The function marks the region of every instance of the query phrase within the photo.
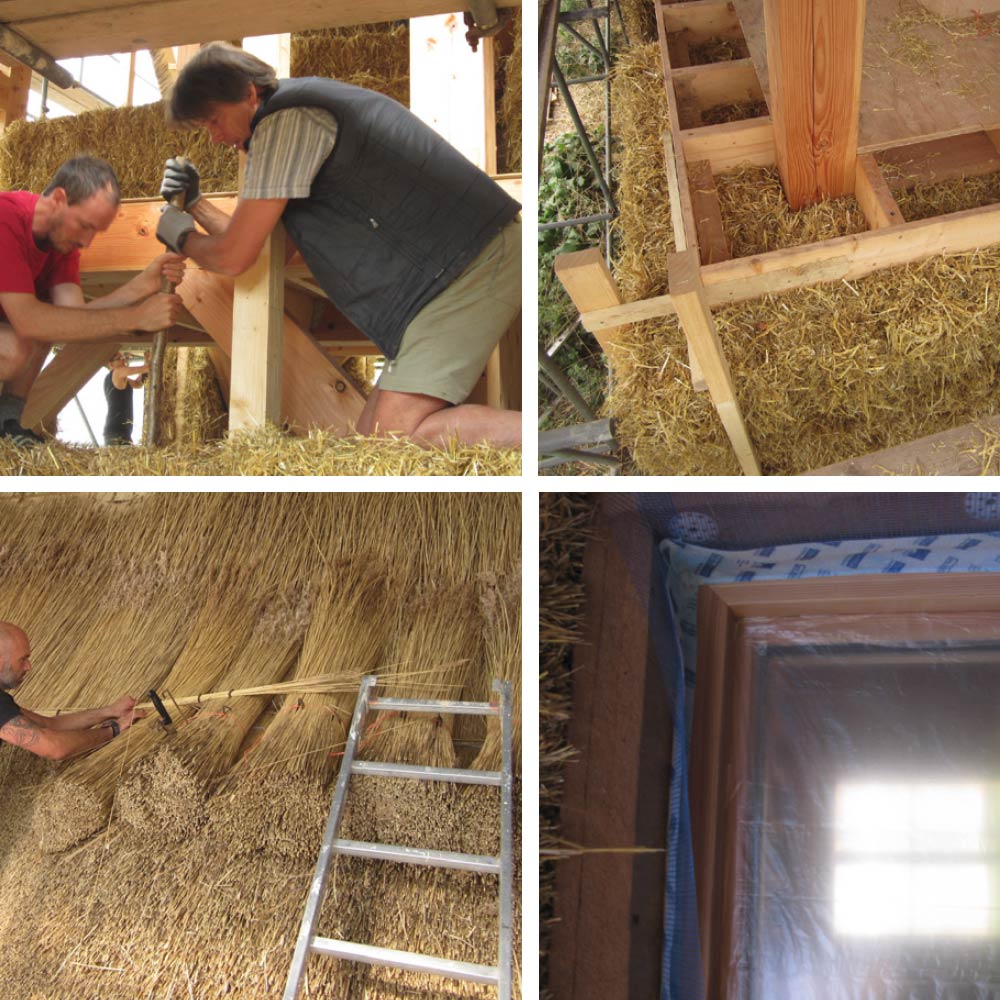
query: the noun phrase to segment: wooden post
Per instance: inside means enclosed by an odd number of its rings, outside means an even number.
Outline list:
[[[492,91],[494,84],[492,76],[487,79],[484,45],[474,54],[465,40],[465,28],[459,13],[410,18],[410,110],[480,168],[487,169],[486,135],[487,102],[483,95],[487,88]]]
[[[853,193],[855,184],[866,0],[764,0],[766,39],[770,86],[771,115],[774,125],[778,167],[789,203],[796,209],[823,199]]]
[[[521,382],[521,365],[522,319],[519,313],[491,355],[486,368],[488,405],[496,408],[520,410],[522,403],[520,390]]]
[[[25,119],[31,82],[32,70],[27,66],[11,58],[9,66],[0,65],[0,132],[4,131],[12,122]]]
[[[683,252],[670,255],[668,265],[670,291],[680,323],[687,337],[689,345],[698,360],[711,397],[745,474],[760,475],[760,469],[736,399],[730,370],[721,345],[701,279],[698,252],[692,248]]]
[[[126,102],[126,107],[132,107],[134,102],[134,90],[136,70],[136,53],[133,49],[130,53],[129,69]]]
[[[494,38],[485,38],[481,41],[484,63],[484,158],[483,169],[492,176],[498,171],[497,152],[496,83],[496,44]]]
[[[266,423],[279,424],[281,420],[281,399],[285,239],[283,226],[279,223],[268,237],[254,265],[236,279],[234,287],[231,389],[229,403],[229,432],[260,428]]]

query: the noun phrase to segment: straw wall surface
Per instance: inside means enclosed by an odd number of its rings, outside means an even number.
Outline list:
[[[269,429],[239,435],[233,438],[194,444],[179,442],[153,449],[143,447],[97,448],[48,443],[44,446],[24,450],[0,439],[0,475],[112,475],[116,476],[285,475],[318,476],[490,475],[511,476],[521,473],[521,450],[451,444],[447,449],[425,448],[407,439],[352,437],[337,438],[321,431],[313,431],[306,437],[294,437]]]
[[[27,583],[42,602],[30,628],[45,632],[49,615],[62,629],[68,619],[57,605],[70,591],[53,586],[51,603],[43,588],[50,572],[76,586],[73,614],[90,649],[100,654],[99,634],[86,625],[98,622],[110,647],[135,625],[126,596],[153,613],[171,593],[184,608],[199,607],[165,684],[177,693],[203,683],[233,685],[284,673],[290,661],[309,673],[345,665],[386,675],[406,669],[379,651],[407,645],[400,628],[439,636],[429,594],[465,595],[476,627],[468,633],[475,649],[509,649],[515,638],[479,612],[519,569],[520,503],[512,494],[250,494],[0,497],[0,523],[9,542],[0,552],[0,617],[20,619],[18,594]],[[57,770],[9,747],[0,747],[0,769],[7,805],[0,829],[0,892],[8,904],[0,918],[5,944],[0,966],[11,1000],[126,1000],[183,996],[264,998],[281,994],[339,758],[324,726],[294,725],[309,713],[290,695],[275,716],[256,701],[240,722],[251,749],[219,734],[218,704],[191,717],[183,710],[172,736],[145,720],[110,745],[145,732],[182,767],[130,772],[125,760],[113,794],[133,779],[132,820],[124,824],[113,806],[97,837],[61,854],[40,853],[38,809],[51,789],[104,751]],[[364,941],[490,963],[496,946],[496,880],[383,867],[366,862],[337,865],[322,925]],[[497,802],[459,792],[411,798],[402,812],[360,795],[351,802],[348,836],[395,828],[419,840],[450,830],[452,850],[495,851]],[[317,959],[310,967],[310,995],[361,998],[492,996],[488,989]],[[121,693],[96,654],[87,683],[66,682],[60,659],[35,657],[30,705],[40,708],[81,688]],[[247,783],[224,781],[233,760],[245,770],[283,730],[282,783],[254,779],[272,797],[269,810],[241,796]],[[274,844],[275,819],[297,790],[296,776],[325,788],[317,822],[283,834],[292,844]],[[438,658],[421,668],[459,697],[479,698],[495,656],[485,655],[448,677]],[[300,699],[331,718],[351,712],[357,685],[328,701]],[[109,593],[125,605],[124,615],[90,619]],[[170,789],[170,777],[185,781],[195,774],[200,786]],[[426,678],[410,674],[398,680],[419,687]],[[129,545],[115,544],[128,526]]]
[[[581,578],[584,551],[595,502],[594,494],[550,494],[540,496],[539,588],[540,687],[539,692],[540,728],[540,837],[542,850],[561,846],[559,812],[562,800],[563,769],[575,754],[567,742],[567,730],[572,704],[572,645],[584,638],[584,591]],[[542,862],[540,874],[540,926],[541,985],[544,992],[546,981],[546,962],[555,902],[555,861]]]
[[[751,438],[765,474],[795,474],[903,443],[998,413],[995,385],[1000,374],[1000,301],[992,289],[1000,262],[999,248],[890,269],[861,280],[821,285],[713,311]],[[686,342],[675,320],[668,319],[625,326],[619,339],[626,361],[619,367],[606,410],[618,418],[618,439],[628,447],[639,470],[649,474],[735,474],[740,470],[708,395],[692,391]],[[626,157],[622,162],[622,253],[615,272],[628,301],[666,292],[669,212],[660,135],[668,127],[656,45],[634,49],[624,58],[617,79],[615,105],[631,132],[625,134]],[[727,230],[738,256],[861,231],[866,227],[853,199],[841,199],[796,215],[787,208],[774,170],[741,170],[717,179]],[[908,219],[989,202],[996,193],[996,178],[920,190],[899,199]]]

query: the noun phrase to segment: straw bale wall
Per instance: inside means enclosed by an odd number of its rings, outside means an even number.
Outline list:
[[[255,494],[19,495],[0,499],[5,546],[0,551],[0,618],[24,622],[35,646],[34,667],[17,696],[26,707],[42,710],[103,703],[123,693],[165,684],[175,697],[208,686],[335,673],[352,678],[322,695],[237,699],[178,712],[174,734],[146,720],[89,756],[57,767],[0,744],[0,772],[6,804],[0,830],[2,973],[11,1000],[128,1000],[177,996],[262,998],[281,995],[361,670],[375,669],[390,684],[462,698],[485,699],[491,670],[515,681],[519,699],[520,663],[511,658],[519,612],[520,498],[513,494]],[[335,866],[319,932],[483,963],[496,961],[496,879],[344,860]],[[397,795],[370,785],[351,795],[345,836],[397,835],[402,842],[484,853],[496,850],[496,789],[401,789]],[[488,988],[314,958],[309,971],[310,995],[348,998],[493,996]],[[386,716],[361,748],[406,760],[419,750],[466,766],[494,768],[500,763],[486,742],[444,720],[433,726],[433,746],[403,718]],[[65,834],[85,811],[78,800],[56,794],[70,779],[109,799],[97,825],[60,850],[44,840],[55,824]],[[449,658],[412,661],[454,631]],[[142,650],[135,625],[149,648],[128,676],[124,659]]]

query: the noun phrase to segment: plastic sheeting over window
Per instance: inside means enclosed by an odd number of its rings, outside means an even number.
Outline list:
[[[719,774],[721,822],[716,857],[700,860],[699,875],[714,865],[717,887],[709,947],[709,996],[746,1000],[971,1000],[1000,997],[1000,679],[1000,622],[983,615],[971,639],[908,642],[898,637],[862,642],[828,624],[829,642],[791,630],[749,627],[746,640],[754,646],[744,690],[750,692],[743,738],[723,732],[723,740],[734,740],[730,764]],[[699,852],[700,817],[695,816],[695,853]]]
[[[877,768],[855,731],[864,715],[839,720],[830,711],[810,730],[800,715],[851,698],[849,685],[835,683],[835,665],[811,669],[782,680],[776,668],[769,688],[771,729],[763,730],[761,747],[788,769],[779,782],[750,782],[762,792],[763,814],[747,813],[742,820],[745,838],[753,831],[757,862],[741,889],[741,912],[753,918],[729,957],[744,974],[731,998],[762,1000],[862,1000],[1000,998],[1000,964],[994,962],[1000,892],[1000,822],[1000,769],[992,776],[984,762],[990,753],[1000,762],[1000,710],[990,731],[974,729],[981,752],[978,766],[945,739],[949,726],[961,728],[964,711],[955,706],[934,728],[927,712],[907,731],[902,706],[914,707],[900,685],[943,707],[949,699],[927,684],[946,675],[932,669],[883,673],[879,688],[854,691],[854,710],[869,709],[864,726],[874,749],[877,734],[909,751]],[[644,518],[661,544],[677,643],[663,643],[660,655],[674,695],[674,764],[671,782],[662,1000],[719,999],[703,985],[693,871],[694,855],[687,796],[689,742],[695,677],[697,623],[693,611],[699,586],[708,583],[755,579],[1000,570],[999,495],[969,493],[906,495],[731,495],[685,494],[615,498],[624,516]],[[907,819],[892,848],[880,854],[871,847],[880,836],[887,843],[893,830],[854,826],[865,802],[905,802]],[[991,692],[990,670],[970,671],[940,684],[978,704],[1000,706],[1000,686]],[[927,845],[927,816],[934,811],[955,817],[954,839],[937,856]],[[960,836],[981,838],[983,849],[978,855],[960,850]],[[810,800],[816,816],[810,826],[792,808]],[[741,536],[756,548],[732,551]],[[812,757],[804,743],[816,741]]]

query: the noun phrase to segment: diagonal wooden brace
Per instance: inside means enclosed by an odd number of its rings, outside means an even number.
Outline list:
[[[700,263],[697,250],[691,249],[670,255],[668,262],[670,292],[677,315],[690,347],[698,361],[712,399],[744,473],[750,475],[760,475],[761,471],[737,401],[728,362],[725,357],[700,276]]]

